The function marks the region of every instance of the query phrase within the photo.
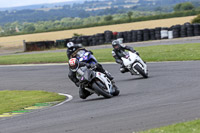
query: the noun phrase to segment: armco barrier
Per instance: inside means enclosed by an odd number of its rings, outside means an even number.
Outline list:
[[[188,23],[186,23],[182,25],[176,25],[169,27],[157,27],[154,29],[147,29],[135,30],[120,32],[113,32],[108,30],[103,33],[99,33],[94,35],[88,36],[82,36],[64,39],[62,40],[50,41],[30,42],[26,42],[25,44],[26,50],[24,51],[33,51],[40,50],[49,49],[53,47],[60,48],[66,47],[66,44],[69,42],[80,43],[84,46],[93,46],[98,45],[111,43],[114,39],[122,38],[124,43],[137,42],[152,40],[169,39],[183,37],[200,36],[200,24],[191,24],[187,22]]]
[[[23,51],[38,51],[48,49],[50,49],[54,47],[55,43],[54,41],[40,41],[38,42],[25,42],[25,46],[26,44],[25,48],[27,48]]]

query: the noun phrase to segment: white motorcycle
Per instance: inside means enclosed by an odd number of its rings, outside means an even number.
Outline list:
[[[123,62],[123,63],[127,70],[129,70],[129,72],[133,75],[141,75],[145,78],[148,78],[148,71],[146,63],[135,53],[133,53],[129,51],[130,52],[124,52],[124,56],[121,58]]]
[[[76,76],[79,81],[81,86],[82,86],[88,91],[92,93],[96,93],[97,95],[101,95],[105,97],[106,98],[111,98],[113,96],[118,96],[120,91],[118,89],[114,82],[110,80],[103,73],[99,72],[93,70],[88,68],[85,66],[86,67],[81,67],[77,70],[76,75]]]

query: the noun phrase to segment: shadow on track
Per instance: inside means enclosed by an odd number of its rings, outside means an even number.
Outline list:
[[[107,99],[103,97],[91,98],[88,97],[88,99],[81,99],[77,101],[79,103],[92,101],[96,101],[103,100],[107,100]],[[94,93],[93,95],[95,95]]]
[[[122,82],[127,81],[140,80],[144,80],[146,78],[140,77],[135,77],[137,78],[133,77],[135,78],[124,79],[120,80],[116,80],[115,82]],[[148,78],[147,77],[147,79],[148,79]]]
[[[115,98],[120,96],[120,93],[119,96],[114,96],[111,98],[105,98],[101,96],[94,98],[87,97],[89,98],[87,99],[81,99],[76,102],[78,103],[87,102],[98,101],[103,100],[107,100]],[[94,93],[93,95],[95,95]]]

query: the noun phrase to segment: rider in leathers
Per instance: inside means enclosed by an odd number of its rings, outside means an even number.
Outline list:
[[[132,47],[124,45],[125,44],[120,44],[118,40],[114,40],[112,43],[113,48],[112,53],[112,55],[115,59],[116,63],[121,64],[120,70],[122,74],[123,73],[124,73],[128,71],[125,67],[121,58],[122,56],[123,58],[123,51],[124,53],[126,49],[127,50],[137,54],[138,56],[139,54],[139,53],[135,51]]]
[[[78,69],[79,68],[85,66],[88,68],[92,68],[97,71],[102,71],[97,69],[99,68],[96,67],[96,65],[83,62],[79,62],[78,59],[74,58],[71,58],[69,61],[69,68],[71,71],[72,72],[75,74],[76,74],[76,72]],[[79,92],[79,96],[80,98],[85,99],[92,94],[84,88],[84,87],[80,85]],[[75,76],[77,75],[73,75]]]
[[[82,45],[80,44],[74,44],[73,42],[69,42],[68,44],[67,42],[67,49],[68,47],[67,52],[67,56],[69,60],[70,58],[70,57],[77,49],[82,48]]]
[[[72,54],[78,49],[82,47],[80,44],[74,44],[73,42],[69,42],[68,44],[67,42],[67,48],[68,48],[66,52],[67,54],[68,60],[70,60]],[[77,85],[75,86],[79,86],[78,83],[78,79],[76,79],[76,77],[75,73],[70,70],[72,69],[69,69],[68,77]]]
[[[76,77],[76,72],[71,71],[71,69],[69,69],[69,72],[68,77],[74,82],[77,87],[80,87],[79,92],[79,94],[80,98],[84,99],[88,97],[90,94],[90,93],[79,85],[79,81]],[[67,54],[69,61],[72,58],[76,58],[76,51],[81,48],[81,49],[83,49],[87,51],[89,51],[85,49],[80,47],[82,46],[80,45],[76,45],[72,42],[69,42],[67,45],[68,49],[67,50]],[[107,77],[111,80],[113,80],[113,78],[109,72],[105,70],[101,64],[97,63],[95,64],[91,64],[91,66],[95,68],[95,70],[103,73],[106,74]],[[80,62],[79,63],[83,65],[88,65],[88,63]],[[91,54],[94,54],[90,51],[88,52],[91,52]]]

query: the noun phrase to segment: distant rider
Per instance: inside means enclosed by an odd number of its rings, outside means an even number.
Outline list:
[[[123,54],[125,51],[126,50],[130,51],[137,54],[138,56],[139,54],[139,53],[135,51],[132,47],[124,45],[125,44],[120,44],[118,40],[114,40],[112,43],[113,50],[112,51],[112,55],[115,59],[116,63],[121,64],[120,70],[122,74],[123,73],[124,73],[128,71],[124,65],[122,60],[121,57],[123,57]]]
[[[77,49],[82,48],[82,45],[80,44],[74,44],[73,42],[69,42],[68,44],[67,42],[67,49],[68,47],[67,52],[68,59],[70,59],[70,57]]]

